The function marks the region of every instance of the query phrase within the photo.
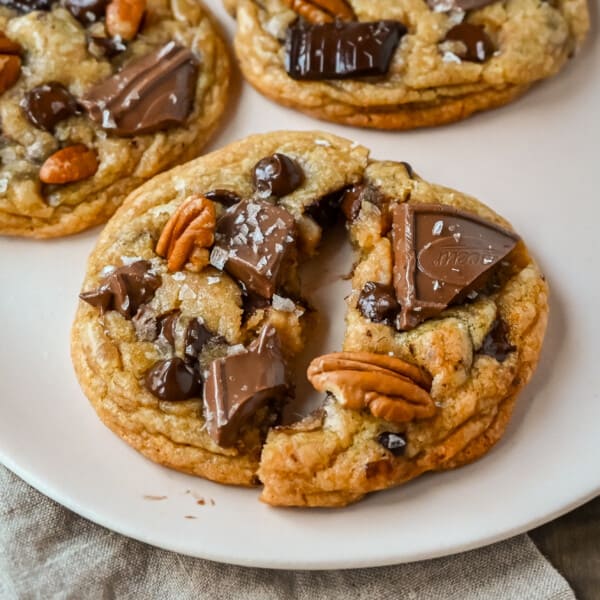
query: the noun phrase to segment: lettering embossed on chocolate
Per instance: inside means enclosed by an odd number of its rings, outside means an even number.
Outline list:
[[[215,242],[211,255],[211,264],[221,270],[225,269],[228,273],[242,282],[246,289],[268,299],[272,297],[278,286],[282,267],[295,240],[295,223],[291,214],[284,208],[265,201],[256,201],[244,200],[228,210],[218,222],[215,237]]]
[[[81,100],[91,119],[110,132],[122,136],[126,136],[150,133],[183,124],[193,109],[196,83],[198,75],[198,61],[190,50],[173,42],[169,42],[164,46],[125,66],[121,71],[96,85],[85,94]]]
[[[423,321],[440,313],[449,305],[460,302],[467,294],[484,286],[494,267],[514,249],[519,238],[516,234],[493,223],[470,213],[441,204],[405,204],[397,204],[392,210],[393,219],[392,236],[394,251],[394,285],[397,299],[401,306],[396,325],[399,330],[411,329]]]
[[[291,158],[281,153],[276,153],[262,159],[254,166],[253,173],[253,180],[254,186],[260,197],[268,197],[272,195],[278,197],[282,197],[290,193],[299,187],[302,183],[304,179],[304,174],[299,164]]]
[[[65,87],[61,83],[55,82],[49,82],[33,88],[25,94],[22,104],[25,114],[30,122],[35,126],[46,131],[52,131],[57,123],[73,115],[77,112],[77,104],[75,99]]]
[[[208,433],[222,447],[233,446],[243,425],[263,406],[270,401],[281,403],[288,394],[284,363],[281,357],[279,341],[276,330],[270,325],[264,326],[259,337],[245,352],[217,359],[211,363],[204,389],[204,409]]]
[[[361,292],[357,302],[357,306],[362,316],[376,323],[384,323],[388,325],[393,325],[400,307],[396,299],[393,286],[370,281],[365,284]]]
[[[489,58],[495,51],[494,45],[482,26],[469,23],[460,23],[449,30],[445,36],[445,40],[461,42],[465,50],[455,50],[455,54],[464,60],[472,62],[483,62]]]
[[[201,390],[201,381],[199,381],[199,374],[188,364],[179,357],[173,357],[173,358],[157,362],[147,373],[144,380],[145,386],[153,395],[162,400],[173,401],[181,401],[200,396]]]
[[[156,290],[161,284],[161,277],[151,272],[152,265],[149,261],[141,260],[128,265],[117,268],[105,277],[97,289],[81,293],[79,297],[84,301],[100,309],[102,313],[109,310],[116,310],[127,319],[131,319],[137,312],[140,306],[151,300]]]
[[[368,76],[385,75],[389,70],[392,58],[400,39],[407,31],[405,26],[398,21],[386,20],[371,22],[340,22],[321,24],[307,24],[299,19],[288,28],[286,35],[285,58],[286,71],[293,78],[299,80],[313,80],[355,78]]]

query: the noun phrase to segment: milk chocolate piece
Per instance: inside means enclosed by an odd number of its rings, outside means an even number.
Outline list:
[[[259,337],[245,352],[217,359],[211,363],[204,389],[204,406],[208,434],[222,447],[234,446],[243,425],[261,408],[271,401],[281,403],[288,393],[284,364],[282,360],[277,332],[272,326],[268,325],[263,328]]]
[[[436,204],[405,204],[397,204],[392,210],[393,219],[392,236],[394,251],[394,285],[397,299],[401,306],[396,325],[399,330],[411,329],[423,321],[440,313],[449,305],[459,303],[469,293],[483,287],[492,270],[513,250],[519,239],[516,234],[476,215],[444,205]]]
[[[379,207],[381,206],[383,198],[382,194],[375,188],[366,184],[356,184],[346,190],[341,200],[341,208],[343,213],[348,221],[353,222],[358,218],[363,202],[367,201]]]
[[[162,400],[173,401],[180,401],[200,396],[201,390],[201,382],[198,374],[193,367],[178,357],[173,358],[157,362],[146,374],[144,382],[146,387],[153,395]]]
[[[214,202],[216,202],[228,208],[240,202],[241,198],[234,192],[227,190],[221,189],[217,189],[203,194],[206,198]]]
[[[156,290],[161,284],[161,277],[151,272],[152,265],[147,261],[141,260],[128,265],[117,268],[105,277],[97,289],[80,294],[80,298],[93,306],[100,308],[101,313],[110,310],[116,310],[127,319],[131,319],[137,312],[140,306],[151,300]]]
[[[462,42],[463,50],[456,50],[453,52],[463,60],[482,63],[490,57],[495,51],[495,47],[482,26],[469,23],[460,23],[449,30],[445,37],[445,41],[453,41]]]
[[[400,39],[407,31],[406,27],[398,21],[386,20],[371,22],[340,22],[321,24],[309,24],[299,19],[288,28],[286,35],[285,58],[285,69],[292,78],[299,80],[313,80],[355,78],[369,76],[384,75],[388,72],[392,58]]]
[[[304,179],[304,174],[299,164],[291,158],[281,153],[276,153],[262,159],[254,166],[253,173],[253,181],[255,189],[261,197],[268,197],[272,195],[278,197],[282,197],[290,193],[299,187],[302,183]]]
[[[61,83],[55,82],[49,82],[33,88],[25,94],[22,105],[24,111],[29,121],[35,126],[46,131],[52,131],[57,123],[73,115],[77,112],[77,104],[75,99],[65,87]]]
[[[362,316],[376,323],[384,323],[388,325],[393,325],[400,307],[396,299],[393,286],[370,281],[365,284],[361,292],[357,302],[357,306]]]
[[[508,338],[508,329],[505,322],[498,318],[493,324],[490,330],[484,339],[481,349],[481,353],[493,357],[499,362],[504,362],[509,355],[516,350],[515,346],[509,343]]]
[[[268,299],[272,297],[278,286],[282,267],[295,240],[295,223],[291,214],[284,208],[265,201],[256,201],[244,200],[228,210],[217,224],[215,240],[210,260],[212,265],[221,270],[225,269],[231,275],[241,281],[246,289]]]
[[[183,124],[193,108],[198,70],[198,61],[190,50],[171,41],[162,47],[127,65],[119,72],[91,88],[81,99],[81,103],[87,110],[90,118],[109,132],[122,136],[136,135],[154,132]]]

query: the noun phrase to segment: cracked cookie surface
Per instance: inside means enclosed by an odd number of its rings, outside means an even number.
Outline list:
[[[304,9],[337,4],[323,1],[290,2],[286,0],[228,0],[224,3],[237,20],[235,48],[242,71],[247,80],[263,94],[277,102],[300,110],[318,118],[355,126],[388,129],[406,129],[443,124],[459,120],[479,111],[506,104],[526,91],[532,83],[556,74],[576,52],[581,45],[589,27],[587,0],[562,0],[555,2],[540,0],[515,0],[475,3],[483,6],[470,10],[457,9],[460,1],[399,0],[394,2],[372,2],[365,0],[349,0],[343,3],[350,7],[359,22],[400,22],[408,30],[399,40],[385,74],[374,77],[312,77],[308,80],[295,80],[286,69],[286,61],[293,60],[304,69],[307,62],[317,63],[326,44],[319,36],[312,54],[306,50],[307,40],[299,38],[300,55],[289,60],[286,41],[299,16],[311,18]],[[347,16],[337,15],[345,22],[352,23]]]
[[[223,483],[263,486],[262,499],[272,505],[339,506],[356,501],[367,493],[400,484],[424,472],[455,467],[480,457],[500,438],[509,419],[516,396],[532,375],[540,352],[548,313],[546,282],[520,240],[481,292],[407,331],[398,331],[393,323],[361,309],[358,300],[368,282],[390,286],[394,268],[389,216],[398,205],[435,203],[461,209],[506,229],[509,225],[486,206],[462,193],[425,182],[407,164],[372,160],[366,148],[335,136],[318,132],[277,132],[250,137],[156,177],[131,195],[103,231],[89,261],[83,288],[88,301],[80,303],[72,330],[72,357],[81,386],[105,424],[146,456],[166,466]],[[272,406],[262,404],[226,445],[231,430],[216,438],[207,423],[212,418],[202,391],[191,382],[196,371],[205,382],[214,375],[214,364],[230,369],[239,356],[249,357],[269,326],[276,332],[285,362],[300,352],[313,324],[311,310],[303,299],[296,265],[317,251],[321,236],[328,234],[323,207],[330,206],[339,211],[340,202],[358,258],[352,282],[343,352],[364,361],[370,352],[379,355],[381,369],[392,368],[400,377],[420,369],[418,405],[427,409],[403,422],[386,420],[365,409],[345,407],[341,393],[329,394],[322,410],[293,425],[279,426]],[[252,202],[268,202],[287,211],[293,220],[296,253],[287,258],[274,293],[267,290],[260,301],[211,253],[210,264],[189,262],[179,270],[169,270],[168,257],[157,255],[156,246],[169,221],[176,230],[178,215],[185,214],[184,205],[205,207],[197,198],[215,198],[216,223],[215,246],[224,246],[222,221],[234,218],[243,226]],[[257,166],[266,159],[282,171],[296,164],[303,174],[286,187],[278,180],[281,195],[272,197],[257,180]],[[162,376],[175,365],[173,372],[190,383],[181,397],[169,400],[163,391],[174,381]],[[206,337],[190,355],[189,332]],[[139,282],[136,294],[122,295],[128,278]],[[203,212],[190,212],[189,223]],[[431,405],[420,398],[428,392]]]

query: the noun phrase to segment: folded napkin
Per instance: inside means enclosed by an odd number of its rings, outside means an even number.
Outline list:
[[[112,532],[80,517],[39,493],[0,465],[0,599],[135,599],[144,598],[209,600],[256,599],[315,600],[333,598],[348,600],[405,599],[484,600],[507,599],[550,600],[571,600],[575,597],[568,584],[539,552],[529,538],[524,535],[481,549],[443,558],[388,567],[335,571],[284,571],[238,567],[184,556],[152,547]]]

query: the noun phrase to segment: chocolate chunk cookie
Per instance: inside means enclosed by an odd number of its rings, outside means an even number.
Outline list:
[[[587,0],[546,1],[542,0],[515,0],[508,2],[497,0],[398,0],[394,1],[342,0],[225,0],[225,5],[237,19],[236,52],[242,71],[247,80],[263,94],[281,104],[295,108],[321,119],[357,126],[386,129],[408,129],[452,122],[477,112],[505,104],[526,91],[531,84],[557,73],[580,47],[589,27]]]
[[[224,108],[229,79],[229,64],[226,49],[207,11],[199,3],[180,0],[75,0],[55,1],[6,0],[0,8],[0,234],[45,238],[68,235],[106,221],[132,190],[157,173],[196,156],[213,131]]]
[[[400,484],[424,472],[458,466],[481,456],[502,436],[518,393],[531,377],[540,351],[548,315],[546,283],[519,236],[504,220],[474,198],[424,181],[405,163],[372,161],[366,148],[332,135],[314,132],[277,132],[251,137],[158,176],[131,194],[103,231],[90,259],[72,332],[72,357],[81,385],[102,420],[123,439],[157,463],[219,482],[242,485],[263,485],[262,500],[274,505],[339,506],[358,500],[367,493]],[[346,338],[341,351],[314,358],[306,373],[294,372],[293,362],[314,327],[314,314],[303,295],[297,266],[316,253],[332,222],[344,218],[357,255],[348,306]],[[322,410],[291,425],[280,425],[282,407],[293,396],[296,382],[305,376],[325,397]]]

